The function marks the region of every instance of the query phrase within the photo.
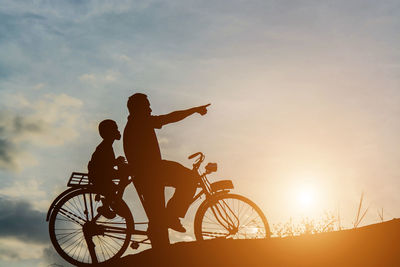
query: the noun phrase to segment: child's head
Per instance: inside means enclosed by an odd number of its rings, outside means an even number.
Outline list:
[[[116,140],[120,140],[121,136],[120,131],[119,133],[118,127],[115,121],[109,119],[101,121],[98,127],[100,136],[105,140],[112,140],[112,141]]]

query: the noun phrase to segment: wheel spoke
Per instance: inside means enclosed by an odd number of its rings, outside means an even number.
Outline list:
[[[231,194],[226,194],[217,196],[209,201],[207,205],[202,207],[198,214],[199,218],[196,218],[195,233],[197,239],[230,238],[236,239],[259,238],[266,238],[267,233],[269,233],[269,226],[262,212],[253,202],[242,196]]]
[[[80,222],[75,219],[70,216],[72,216],[84,222],[86,221],[81,217],[72,213],[67,210],[63,208],[62,209],[61,207],[60,212],[68,218],[77,223],[80,225],[82,225],[81,222]]]
[[[51,240],[58,253],[69,262],[74,265],[79,265],[103,263],[116,257],[120,257],[129,245],[134,224],[131,215],[126,218],[118,215],[112,219],[107,219],[103,216],[96,215],[97,208],[102,205],[102,201],[94,201],[97,194],[92,192],[88,189],[83,189],[72,193],[61,199],[55,207],[49,223]],[[123,209],[129,209],[123,201]],[[96,216],[101,220],[92,221]]]

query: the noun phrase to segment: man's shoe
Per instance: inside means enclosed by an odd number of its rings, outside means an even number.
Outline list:
[[[177,219],[172,220],[169,225],[169,229],[170,228],[174,230],[179,232],[184,233],[186,232],[186,230],[181,223],[179,219],[180,218],[175,218]]]

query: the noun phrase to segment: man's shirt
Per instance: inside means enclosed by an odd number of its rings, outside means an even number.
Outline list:
[[[166,122],[166,115],[158,116],[136,117],[130,115],[124,130],[123,139],[124,152],[129,164],[134,168],[135,172],[146,172],[153,169],[160,163],[162,159],[156,134],[154,129],[160,129]]]

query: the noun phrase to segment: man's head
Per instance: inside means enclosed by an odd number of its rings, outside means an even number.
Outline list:
[[[100,136],[105,140],[112,140],[112,141],[116,140],[120,140],[121,136],[120,131],[119,133],[118,127],[115,121],[108,119],[101,121],[98,127]]]
[[[127,104],[128,109],[130,114],[137,116],[147,116],[151,114],[150,102],[149,101],[147,97],[147,95],[140,93],[136,93],[129,97]]]

